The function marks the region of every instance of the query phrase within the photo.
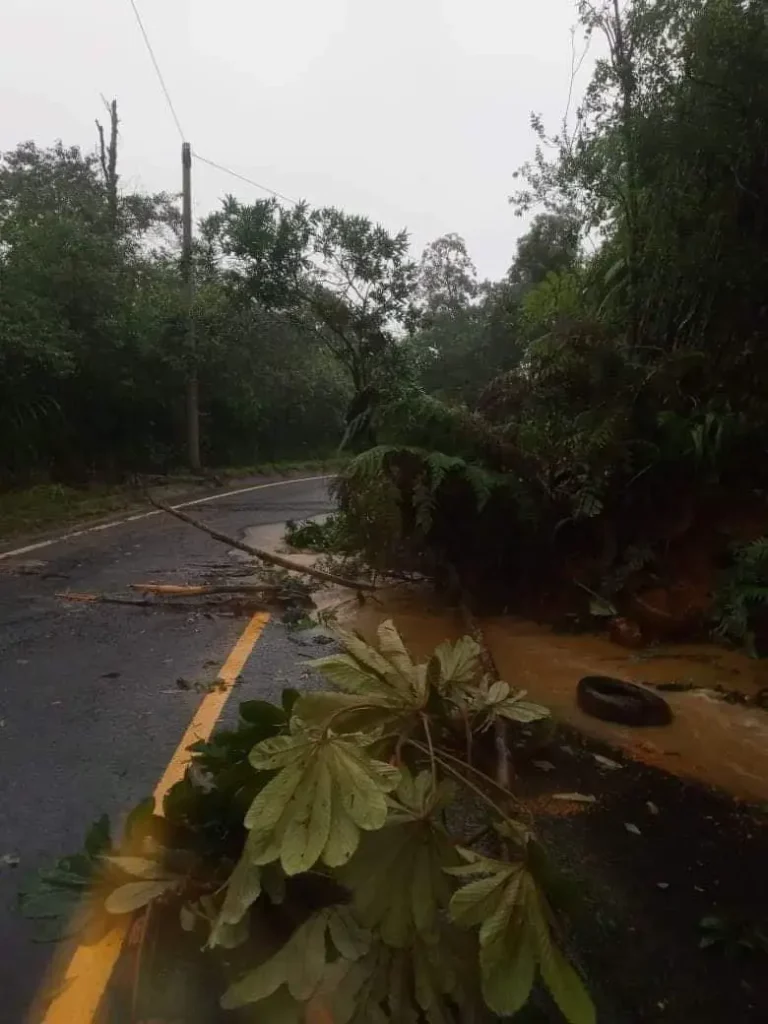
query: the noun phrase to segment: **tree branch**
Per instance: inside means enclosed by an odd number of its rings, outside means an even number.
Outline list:
[[[181,511],[165,504],[148,495],[149,502],[157,508],[190,525],[206,533],[214,539],[251,555],[266,563],[297,573],[310,576],[320,580],[360,592],[376,590],[375,585],[362,581],[352,580],[308,566],[302,565],[284,557],[249,545],[237,539],[213,529]]]

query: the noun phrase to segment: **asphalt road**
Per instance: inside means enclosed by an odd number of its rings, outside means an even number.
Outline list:
[[[60,856],[78,850],[89,824],[104,812],[118,821],[122,813],[152,792],[201,699],[199,691],[179,689],[175,680],[212,681],[243,628],[245,619],[62,601],[59,591],[112,592],[146,580],[182,582],[216,563],[233,563],[236,555],[204,534],[163,514],[66,541],[0,563],[0,999],[3,1024],[20,1024],[52,954],[51,947],[33,942],[34,926],[19,917],[15,904],[21,879]],[[325,481],[293,482],[219,499],[190,511],[231,536],[241,536],[248,527],[316,515],[331,508]],[[250,656],[239,691],[225,709],[224,721],[236,711],[237,697],[272,696],[299,678],[298,651],[274,619]],[[33,558],[29,574],[18,571]]]

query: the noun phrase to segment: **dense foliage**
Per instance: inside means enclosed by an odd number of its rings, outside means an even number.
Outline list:
[[[562,953],[553,901],[563,892],[531,828],[526,811],[497,779],[495,733],[546,719],[547,711],[484,672],[480,648],[470,637],[440,645],[427,663],[415,664],[391,621],[378,628],[378,648],[351,634],[342,634],[343,651],[314,663],[333,688],[285,694],[282,707],[252,700],[241,707],[241,726],[198,745],[186,777],[169,792],[160,818],[143,806],[130,818],[125,841],[115,849],[103,823],[89,836],[85,853],[62,861],[23,899],[27,912],[50,923],[95,876],[97,893],[90,928],[152,905],[155,936],[168,935],[168,925],[189,932],[221,966],[224,1010],[252,1006],[260,1021],[300,1024],[307,1011],[336,1023],[489,1021],[519,1012],[540,976],[564,1017],[574,1024],[593,1024],[596,1013],[579,975]],[[162,979],[142,979],[141,992],[167,988]],[[159,1006],[151,1000],[142,1010],[155,1018]]]
[[[580,108],[555,137],[533,116],[539,142],[534,159],[520,170],[514,203],[521,212],[540,207],[503,285],[477,286],[456,242],[426,252],[423,267],[431,322],[415,339],[427,349],[420,381],[379,412],[381,447],[355,461],[338,489],[351,519],[362,523],[360,544],[405,562],[445,558],[488,592],[570,591],[587,607],[595,595],[613,599],[652,633],[681,634],[705,627],[715,612],[711,598],[733,547],[768,532],[766,452],[768,428],[765,298],[768,135],[768,23],[764,0],[631,0],[581,0],[577,9],[586,36],[599,37],[603,50]],[[744,635],[755,593],[737,595],[739,572],[725,575],[719,613],[732,616],[721,632]],[[371,507],[371,474],[379,479],[381,502]],[[494,482],[477,493],[478,471]]]

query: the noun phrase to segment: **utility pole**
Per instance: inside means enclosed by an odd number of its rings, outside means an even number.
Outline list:
[[[187,448],[189,465],[194,472],[201,469],[199,427],[199,392],[193,312],[194,290],[192,251],[191,157],[191,148],[189,143],[183,142],[182,148],[183,190],[182,225],[182,260],[181,264],[183,288],[185,323],[187,371],[186,404]]]

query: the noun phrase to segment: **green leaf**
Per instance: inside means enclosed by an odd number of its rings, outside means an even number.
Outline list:
[[[542,976],[553,998],[566,1019],[572,1024],[595,1024],[596,1018],[595,1007],[579,975],[553,942],[545,908],[541,898],[533,885],[528,905],[528,914]]]
[[[289,945],[281,952],[287,963],[287,983],[290,994],[299,1001],[305,1001],[310,998],[320,983],[326,961],[326,940],[325,935],[328,924],[328,915],[326,911],[312,917],[294,933]]]
[[[476,677],[480,669],[480,657],[481,651],[477,642],[471,636],[465,636],[453,644],[446,640],[435,649],[434,655],[439,661],[441,668],[441,686],[445,687],[454,684],[464,684],[472,682]]]
[[[381,654],[357,635],[346,632],[340,632],[339,635],[342,645],[349,656],[371,675],[397,689],[402,689],[404,681],[398,670]]]
[[[286,688],[282,690],[281,701],[286,720],[290,719],[293,713],[294,706],[297,700],[301,695],[300,691],[294,688]]]
[[[349,654],[337,654],[310,661],[309,665],[342,690],[351,694],[364,694],[381,686],[381,680],[379,676],[364,669]]]
[[[281,862],[286,875],[293,875],[308,870],[318,860],[328,841],[331,823],[331,778],[329,769],[324,759],[318,758],[316,762],[308,767],[283,814],[285,822],[282,834],[281,851]]]
[[[291,745],[289,764],[267,784],[254,800],[245,817],[245,825],[252,831],[248,843],[248,854],[253,863],[262,864],[279,856],[287,875],[309,870],[322,855],[335,865],[352,855],[357,843],[359,829],[373,830],[382,827],[387,817],[386,793],[396,787],[400,777],[399,771],[384,763],[373,760],[353,741],[321,731],[304,733],[301,749]],[[285,752],[269,746],[263,758],[273,764],[275,758],[282,758]],[[257,747],[256,761],[261,763],[262,754]]]
[[[271,770],[283,768],[301,761],[306,755],[307,747],[313,742],[305,733],[300,732],[289,735],[284,735],[266,739],[255,745],[248,756],[252,767],[258,770]]]
[[[347,907],[340,906],[332,909],[328,921],[330,937],[340,956],[349,961],[355,961],[367,954],[371,945],[371,933],[360,925]]]
[[[373,835],[363,837],[357,852],[339,875],[340,880],[352,891],[356,912],[364,925],[379,932],[386,943],[399,948],[406,946],[418,934],[429,934],[434,930],[440,914],[450,898],[450,888],[445,870],[456,862],[456,853],[439,821],[428,818],[395,819]]]
[[[219,916],[221,922],[227,924],[237,924],[245,915],[250,907],[258,898],[261,892],[261,869],[252,863],[245,850],[228,881],[226,895]]]
[[[571,1024],[595,1024],[594,1006],[579,976],[552,941],[548,920],[550,912],[533,876],[523,863],[510,864],[485,858],[470,851],[459,850],[470,863],[452,874],[482,874],[487,876],[462,887],[452,896],[449,911],[455,923],[465,926],[479,925],[480,961],[483,993],[488,1006],[496,1013],[509,1016],[517,1013],[528,997],[534,981],[537,965],[558,1006]]]
[[[288,724],[288,719],[283,708],[266,701],[258,700],[251,700],[240,703],[239,713],[242,720],[250,725],[258,726],[264,733],[265,737],[271,735]]]
[[[513,698],[504,701],[496,706],[494,710],[498,714],[510,720],[520,723],[526,724],[552,717],[549,709],[543,706],[517,698]]]
[[[212,931],[208,943],[209,947],[218,947],[229,950],[237,948],[248,940],[250,932],[248,916],[244,916],[241,920],[234,924],[217,921]]]
[[[469,927],[482,924],[484,920],[491,916],[499,904],[510,878],[515,872],[511,866],[507,872],[501,871],[463,886],[454,893],[449,903],[449,914],[454,923],[462,927]]]
[[[353,694],[324,691],[313,691],[301,695],[294,705],[294,714],[303,721],[310,724],[321,725],[338,712],[345,711],[350,713],[338,717],[333,724],[335,731],[354,731],[359,727],[358,716],[353,714],[356,709],[360,709],[371,703],[375,703],[375,698],[364,698]]]
[[[278,822],[286,805],[303,779],[304,772],[301,763],[295,763],[284,769],[269,782],[255,797],[244,819],[245,827],[257,833],[270,832]]]
[[[237,982],[230,986],[220,1001],[223,1009],[228,1010],[234,1009],[263,1000],[275,993],[286,981],[286,968],[281,950],[278,954],[247,973]]]
[[[481,981],[483,996],[489,1008],[495,1013],[505,1016],[512,1016],[520,1010],[529,998],[535,978],[536,965],[531,937],[525,927],[518,927],[506,942],[497,942],[480,948]]]
[[[509,697],[510,692],[510,688],[507,683],[500,681],[495,681],[490,687],[487,694],[487,701],[491,704],[497,704],[505,700]]]
[[[380,625],[377,631],[380,652],[397,670],[407,682],[411,682],[414,668],[413,662],[392,620],[387,620]]]
[[[106,899],[105,906],[108,912],[114,914],[127,914],[147,905],[160,896],[179,885],[177,879],[164,879],[162,880],[150,880],[128,883],[114,890]]]
[[[344,806],[339,788],[335,786],[332,790],[331,803],[331,823],[328,840],[322,855],[323,862],[330,867],[337,867],[346,864],[357,848],[359,837],[358,825],[348,816]]]
[[[247,973],[227,991],[221,1002],[223,1009],[233,1009],[267,999],[284,985],[292,999],[305,1004],[320,988],[328,966],[326,933],[330,931],[348,949],[362,956],[361,931],[354,923],[346,907],[329,907],[315,913],[296,930],[286,944],[266,961]],[[259,1007],[259,1020],[268,1020],[267,1013],[268,1003]]]
[[[102,858],[108,863],[115,866],[125,873],[138,878],[151,879],[162,879],[168,877],[168,873],[159,862],[144,858],[128,856],[109,856]]]

